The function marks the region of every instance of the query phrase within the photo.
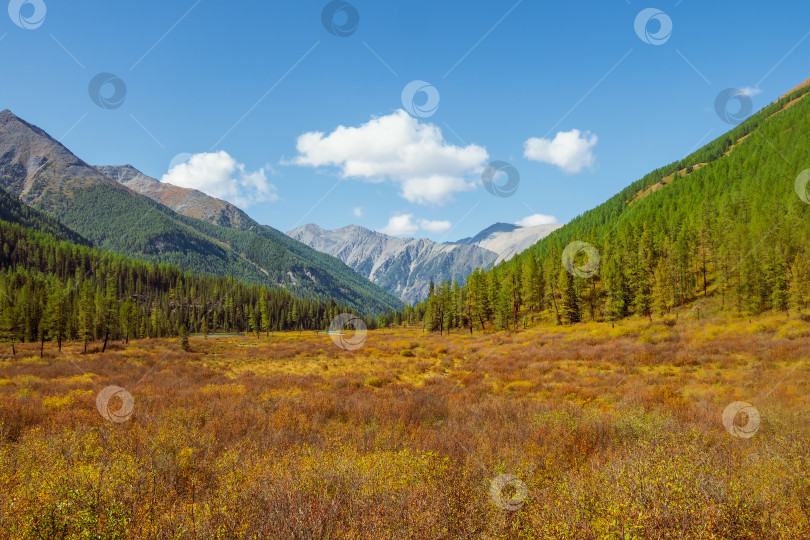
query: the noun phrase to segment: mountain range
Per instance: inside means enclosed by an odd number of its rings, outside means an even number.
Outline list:
[[[233,206],[198,192],[161,184],[130,167],[102,168],[105,172],[84,162],[44,131],[5,110],[0,113],[0,186],[33,208],[43,211],[96,247],[117,252],[147,261],[173,264],[190,271],[232,277],[263,285],[282,287],[297,295],[334,299],[363,313],[372,314],[400,309],[403,304],[400,300],[359,275],[339,260],[293,240],[279,231],[257,223]]]
[[[532,245],[561,225],[543,225],[531,227],[521,227],[513,224],[497,223],[473,237],[454,242],[440,243],[426,239],[402,238],[391,236],[354,225],[332,230],[326,230],[314,224],[309,224],[287,232],[290,237],[324,253],[337,257],[360,274],[408,303],[419,302],[427,297],[431,281],[457,280],[462,284],[475,268],[487,268],[509,258]]]

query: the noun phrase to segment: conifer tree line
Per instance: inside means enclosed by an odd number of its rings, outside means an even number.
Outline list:
[[[810,207],[805,186],[797,185],[799,174],[810,167],[810,98],[800,100],[810,89],[806,87],[768,106],[743,124],[683,160],[654,171],[598,207],[577,218],[513,259],[486,271],[475,270],[463,286],[448,281],[431,286],[429,298],[389,322],[421,322],[426,330],[444,332],[452,328],[466,331],[518,329],[542,317],[563,325],[585,320],[616,321],[629,316],[664,317],[683,305],[701,309],[700,299],[711,298],[713,308],[743,316],[773,311],[794,315],[810,309]],[[600,262],[595,275],[582,277],[566,270],[562,260],[564,248],[573,241],[585,241],[599,250]],[[580,267],[585,263],[581,254],[573,266]]]
[[[219,332],[250,332],[257,334],[283,330],[320,330],[328,328],[331,320],[339,314],[350,310],[331,301],[294,297],[283,289],[248,284],[231,278],[197,275],[174,266],[137,261],[124,256],[65,241],[4,221],[0,222],[0,335],[16,354],[15,343],[54,341],[60,348],[66,340],[79,340],[86,345],[98,341],[103,351],[110,340],[183,336],[189,331],[204,334]]]

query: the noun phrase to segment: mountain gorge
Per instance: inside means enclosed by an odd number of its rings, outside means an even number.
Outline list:
[[[458,280],[461,284],[477,268],[488,268],[492,265],[508,258],[547,235],[560,225],[529,227],[521,227],[509,224],[498,224],[487,229],[474,237],[451,243],[440,243],[425,239],[404,238],[394,237],[354,225],[334,230],[326,230],[312,223],[287,232],[289,236],[317,250],[337,257],[359,273],[410,304],[427,298],[431,281]]]
[[[203,200],[206,204],[206,212],[184,202],[180,214],[160,201],[170,202],[179,188],[157,186],[131,168],[107,169],[115,179],[82,161],[44,131],[22,120],[7,110],[0,113],[0,185],[32,207],[47,212],[61,223],[99,248],[124,254],[148,261],[173,264],[190,271],[232,277],[257,284],[282,287],[297,295],[334,299],[364,313],[373,314],[400,308],[401,302],[364,278],[336,259],[295,241],[275,229],[258,224],[227,203],[218,204],[203,194],[184,192],[177,198]],[[127,186],[126,182],[148,194],[144,196]]]

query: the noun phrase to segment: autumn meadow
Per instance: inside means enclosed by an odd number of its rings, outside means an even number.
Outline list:
[[[712,318],[629,319],[622,322],[538,327],[513,333],[426,333],[415,327],[370,331],[359,349],[346,351],[322,333],[308,332],[234,336],[191,336],[187,353],[172,338],[110,343],[104,354],[92,348],[84,355],[82,343],[48,344],[40,357],[38,344],[22,344],[0,364],[0,537],[12,539],[317,538],[564,538],[576,539],[699,538],[802,538],[810,534],[810,365],[807,361],[810,323],[782,315],[738,320],[718,315]],[[110,385],[126,390],[100,409],[97,395]],[[748,408],[724,420],[724,410],[736,401],[749,404]]]

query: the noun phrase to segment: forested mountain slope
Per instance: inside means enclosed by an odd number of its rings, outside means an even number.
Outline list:
[[[15,196],[0,187],[0,220],[15,224],[53,236],[56,240],[62,240],[85,246],[91,246],[92,243],[51,216],[24,204]]]
[[[531,318],[548,309],[560,321],[575,322],[583,318],[615,320],[632,314],[645,316],[660,315],[705,297],[716,297],[715,308],[742,314],[760,313],[767,310],[794,311],[807,309],[810,299],[810,209],[806,189],[810,166],[810,87],[801,85],[727,133],[686,158],[648,174],[600,206],[571,221],[517,257],[486,272],[472,274],[467,288],[454,292],[446,283],[437,289],[432,300],[409,315],[426,313],[431,328],[474,325],[516,326],[523,315]],[[563,266],[563,251],[573,241],[589,242],[598,252],[598,259],[574,248],[569,273]]]
[[[150,261],[173,264],[187,270],[231,277],[263,285],[283,287],[297,295],[326,299],[331,297],[363,313],[375,314],[402,307],[400,301],[360,276],[338,260],[294,241],[274,229],[256,224],[250,231],[232,229],[178,214],[169,208],[135,192],[111,179],[78,158],[42,130],[24,122],[7,110],[0,113],[0,184],[29,205],[49,213],[102,249],[115,251]]]
[[[97,166],[96,168],[103,174],[134,191],[166,206],[180,214],[210,222],[225,227],[248,231],[260,226],[243,211],[232,204],[208,195],[197,190],[180,187],[165,183],[144,174],[130,165],[122,166]]]
[[[174,266],[134,260],[122,255],[61,240],[0,219],[0,340],[12,344],[22,341],[53,341],[80,340],[86,343],[97,340],[119,339],[174,336],[190,332],[228,331],[253,332],[327,328],[334,317],[348,309],[331,301],[296,298],[283,289],[246,284],[233,278],[193,274]]]

